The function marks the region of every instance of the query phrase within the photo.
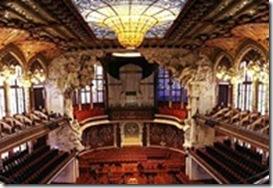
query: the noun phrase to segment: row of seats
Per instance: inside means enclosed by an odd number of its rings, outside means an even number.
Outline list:
[[[17,172],[18,170],[22,168],[29,163],[34,159],[40,156],[44,153],[49,150],[49,146],[43,146],[43,147],[36,149],[32,152],[29,154],[23,156],[17,159],[16,159],[5,165],[3,167],[0,173],[1,175],[6,177],[8,178],[13,174]]]
[[[223,123],[240,127],[249,130],[257,132],[264,134],[269,135],[269,114],[262,115],[258,112],[242,111],[242,110],[238,108],[226,107],[217,106],[209,113],[206,116],[212,120]]]
[[[52,170],[69,156],[69,153],[65,152],[61,152],[56,149],[52,149],[48,146],[42,146],[23,156],[15,159],[8,164],[4,166],[0,173],[1,176],[5,177],[9,181],[5,183],[16,184],[25,184],[40,183]]]
[[[148,184],[173,184],[184,183],[176,177],[175,174],[164,172],[166,173],[158,173],[146,174],[140,173],[124,174],[120,174],[112,176],[110,176],[106,174],[94,176],[89,176],[91,175],[85,174],[81,175],[77,180],[77,184],[141,184],[139,185]]]
[[[247,155],[254,152],[247,148],[242,149],[237,147],[238,144],[232,145],[230,141],[226,141],[222,143],[217,142],[212,146],[207,146],[204,148],[200,148],[195,151],[197,155],[204,160],[214,169],[231,183],[235,184],[248,183],[254,183],[255,178],[250,180],[251,177],[255,177],[258,174],[262,173],[267,170],[268,166],[262,163],[261,159],[257,159],[256,155]]]
[[[14,153],[11,157],[7,157],[3,159],[2,158],[2,163],[3,167],[5,167],[16,162],[17,160],[23,157],[28,154],[28,150],[23,150],[25,151],[19,152]]]
[[[69,153],[65,152],[58,152],[58,154],[52,157],[45,165],[40,168],[38,168],[36,172],[35,170],[34,172],[30,177],[23,181],[24,184],[33,184],[46,183],[42,181],[52,170],[53,169],[67,158],[69,157]]]
[[[30,127],[39,126],[37,125],[42,125],[49,122],[51,120],[60,117],[60,115],[59,114],[43,112],[41,111],[35,110],[28,113],[18,114],[16,114],[12,116],[7,116],[3,117],[0,121],[0,139],[3,138],[7,137],[9,135],[14,134],[18,132],[22,131]]]

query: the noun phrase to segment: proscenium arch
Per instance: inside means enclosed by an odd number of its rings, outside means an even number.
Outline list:
[[[241,63],[246,54],[252,50],[253,50],[260,54],[263,60],[266,62],[269,60],[268,53],[266,49],[264,48],[259,44],[254,41],[250,40],[246,40],[240,45],[239,45],[238,49],[239,49],[238,53],[236,55],[235,62],[235,66],[236,70],[239,70],[240,66]]]

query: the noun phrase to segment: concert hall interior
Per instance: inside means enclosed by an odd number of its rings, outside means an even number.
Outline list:
[[[266,0],[0,0],[0,184],[38,184],[65,185],[86,184],[95,185],[130,184],[151,185],[186,184],[190,185],[219,184],[237,185],[242,184],[270,184],[270,63],[269,10],[270,2]]]

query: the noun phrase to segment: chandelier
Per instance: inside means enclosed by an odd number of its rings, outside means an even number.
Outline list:
[[[122,46],[128,49],[133,49],[139,47],[142,43],[145,37],[152,38],[158,38],[163,37],[168,29],[181,11],[187,0],[112,0],[73,0],[76,6],[83,17],[98,38],[113,38],[113,32],[114,35]]]

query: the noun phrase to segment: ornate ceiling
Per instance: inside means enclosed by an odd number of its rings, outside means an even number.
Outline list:
[[[236,48],[242,40],[251,39],[268,49],[269,45],[269,0],[188,0],[175,21],[165,33],[163,38],[146,38],[141,47],[142,48],[182,48],[189,51],[196,50],[203,50],[207,53],[211,53],[216,49],[220,49],[226,51],[232,55],[236,52]],[[122,48],[116,39],[101,39],[97,38],[94,32],[84,20],[72,0],[0,0],[0,50],[10,43],[17,45],[23,52],[26,60],[30,59],[37,54],[42,54],[49,59],[51,59],[63,52],[90,49],[118,49]],[[92,2],[91,0],[84,1]]]

